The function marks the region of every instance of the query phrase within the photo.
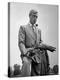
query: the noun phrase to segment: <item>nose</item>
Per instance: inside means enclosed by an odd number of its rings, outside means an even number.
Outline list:
[[[37,20],[36,16],[35,19],[34,17],[35,21]]]

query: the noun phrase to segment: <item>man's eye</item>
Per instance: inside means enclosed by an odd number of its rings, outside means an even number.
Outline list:
[[[35,17],[38,18],[38,16]]]
[[[37,19],[37,16],[33,16],[36,17]]]

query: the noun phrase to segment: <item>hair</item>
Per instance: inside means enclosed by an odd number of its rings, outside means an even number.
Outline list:
[[[33,15],[33,14],[37,15],[38,12],[37,11],[32,9],[33,10],[30,10],[29,16]]]

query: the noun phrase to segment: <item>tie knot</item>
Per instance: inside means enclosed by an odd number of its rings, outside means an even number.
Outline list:
[[[32,27],[35,32],[36,27],[34,26]]]

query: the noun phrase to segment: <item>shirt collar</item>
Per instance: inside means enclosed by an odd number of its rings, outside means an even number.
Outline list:
[[[31,26],[33,25],[29,22],[28,24]]]
[[[32,27],[32,24],[29,22],[28,24]],[[35,23],[33,27],[36,28],[36,24]]]

